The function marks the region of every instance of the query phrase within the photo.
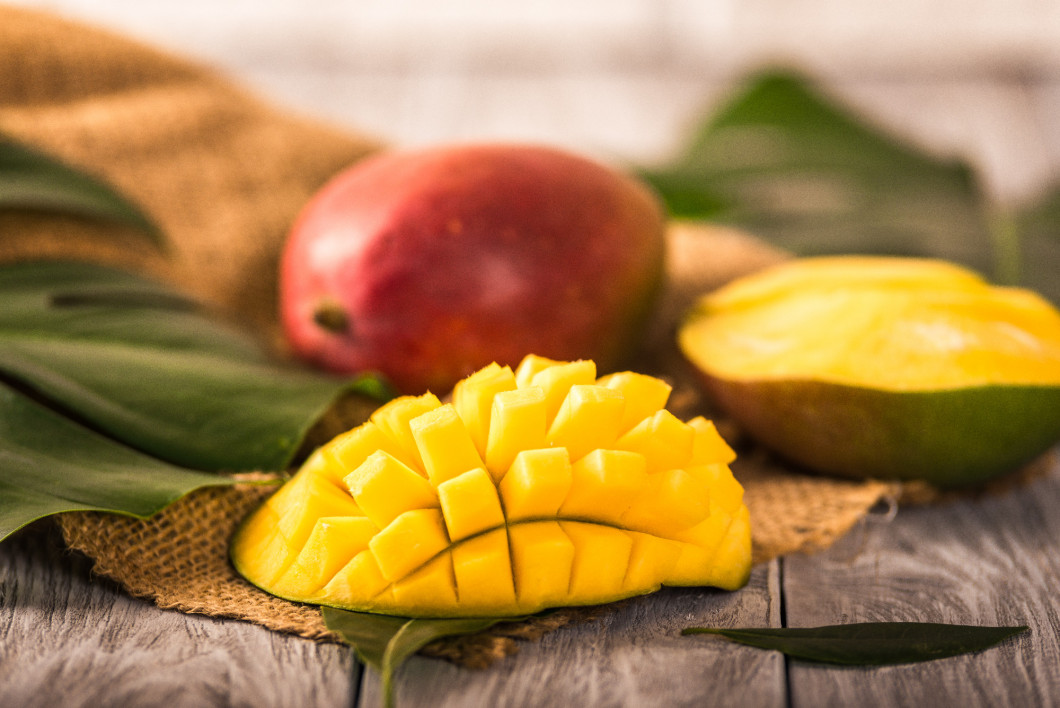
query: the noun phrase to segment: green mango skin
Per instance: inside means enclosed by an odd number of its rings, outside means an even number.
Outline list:
[[[991,385],[943,390],[897,392],[814,380],[737,381],[720,379],[704,373],[703,381],[714,401],[759,442],[793,462],[819,472],[847,477],[898,480],[923,480],[943,488],[975,485],[1018,469],[1060,442],[1060,386],[1038,385]]]

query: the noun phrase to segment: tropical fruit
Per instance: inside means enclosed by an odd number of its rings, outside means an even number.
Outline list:
[[[515,370],[492,363],[458,383],[449,403],[429,394],[399,397],[375,411],[370,420],[318,449],[286,484],[243,522],[232,541],[230,555],[238,572],[266,591],[292,600],[402,616],[514,616],[557,606],[596,604],[651,592],[663,585],[742,587],[750,572],[750,524],[742,488],[728,468],[735,455],[708,420],[699,417],[683,423],[664,408],[671,388],[659,379],[627,371],[598,378],[592,360],[558,361],[530,355]]]
[[[759,441],[792,460],[817,471],[847,476],[926,480],[944,487],[981,482],[1026,463],[1060,440],[1060,314],[1050,303],[1028,290],[992,286],[972,272],[947,262],[906,258],[837,256],[796,260],[750,275],[703,297],[690,312],[678,335],[680,349],[698,370],[715,401]]]
[[[643,184],[613,169],[563,151],[537,146],[495,144],[452,146],[379,154],[338,174],[308,202],[292,228],[284,249],[280,278],[280,306],[286,336],[294,352],[311,363],[341,373],[379,370],[403,393],[450,390],[457,381],[491,362],[514,366],[530,352],[558,359],[592,359],[611,371],[634,350],[663,278],[665,216],[661,204]]]

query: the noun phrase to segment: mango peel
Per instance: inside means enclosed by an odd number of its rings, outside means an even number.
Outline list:
[[[1014,469],[1042,454],[1060,439],[1060,313],[1047,301],[1028,290],[992,286],[970,270],[942,261],[907,258],[836,256],[795,260],[743,278],[699,299],[678,332],[678,346],[695,367],[715,402],[761,443],[799,464],[816,471],[845,476],[927,481],[945,488],[980,483]]]
[[[663,380],[627,371],[598,378],[593,361],[558,361],[530,355],[514,370],[493,363],[459,382],[446,404],[432,394],[399,397],[378,409],[368,421],[316,450],[289,482],[244,520],[230,544],[232,564],[248,581],[273,594],[295,601],[410,617],[515,616],[560,606],[597,604],[651,592],[665,585],[738,589],[748,581],[751,559],[750,522],[741,487],[729,470],[735,454],[704,417],[681,421],[664,408],[671,389]]]

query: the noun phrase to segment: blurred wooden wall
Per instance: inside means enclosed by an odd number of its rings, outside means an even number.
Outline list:
[[[407,145],[456,140],[509,139],[547,141],[606,159],[650,163],[663,160],[680,146],[694,122],[752,69],[777,64],[802,69],[877,122],[937,152],[965,157],[978,167],[995,196],[1009,202],[1030,199],[1047,184],[1060,179],[1060,0],[529,0],[517,3],[465,0],[15,0],[119,30],[209,63],[278,103]]]

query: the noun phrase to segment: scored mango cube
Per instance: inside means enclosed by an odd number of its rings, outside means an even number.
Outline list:
[[[545,447],[546,423],[545,395],[543,388],[530,385],[523,388],[497,394],[493,400],[486,450],[486,466],[495,480],[501,479],[518,454],[524,450]]]
[[[452,562],[448,553],[433,559],[420,568],[395,582],[392,588],[392,596],[395,603],[441,612],[447,607],[457,603],[456,584]]]
[[[381,571],[388,580],[394,581],[399,580],[447,549],[450,545],[441,511],[437,509],[420,509],[404,512],[371,539],[369,546],[375,556]]]
[[[572,482],[572,472],[568,452],[562,448],[547,448],[523,451],[519,454],[501,481],[499,487],[508,522],[535,518],[556,517],[562,504],[568,496]]]
[[[710,515],[710,488],[702,479],[678,468],[650,475],[643,493],[639,494],[621,518],[622,525],[629,528],[672,539],[681,532],[701,522]]]
[[[643,456],[633,452],[597,449],[572,465],[572,484],[567,497],[559,511],[559,517],[586,520],[593,520],[617,525],[636,497],[647,489],[649,481]]]
[[[664,585],[709,585],[733,590],[746,582],[751,565],[750,521],[741,486],[731,473],[732,451],[709,421],[700,417],[684,423],[665,408],[671,386],[655,377],[621,371],[598,378],[593,361],[561,361],[530,355],[514,370],[494,363],[459,382],[449,404],[432,394],[402,397],[380,407],[368,421],[314,451],[292,479],[240,524],[229,552],[236,569],[254,585],[292,600],[407,617],[505,617],[554,607],[600,603],[651,592]]]
[[[368,548],[368,543],[379,529],[368,517],[322,517],[318,519],[302,550],[277,584],[288,595],[303,595],[314,593],[322,587],[356,554]]]
[[[323,476],[308,474],[299,474],[280,490],[286,494],[277,493],[268,501],[277,517],[276,528],[283,541],[284,553],[273,581],[279,578],[301,551],[319,518],[333,516],[363,516],[361,509],[350,496]]]
[[[505,518],[497,488],[484,468],[476,468],[443,483],[438,488],[438,493],[444,518],[450,539],[455,542],[492,528],[497,528],[505,525]]]
[[[508,531],[513,573],[518,603],[520,607],[532,612],[537,608],[565,604],[570,584],[570,577],[575,551],[573,543],[556,521],[540,521],[511,525]]]
[[[672,386],[664,381],[655,377],[633,372],[626,371],[605,375],[598,380],[597,384],[618,391],[623,397],[626,403],[620,428],[623,433],[629,430],[642,421],[664,408],[672,391]]]
[[[452,404],[444,404],[413,419],[409,423],[412,436],[416,443],[423,463],[423,467],[431,484],[436,487],[442,483],[469,470],[482,467],[484,463],[478,453],[470,434]]]
[[[321,592],[314,596],[307,596],[322,603],[342,606],[351,603],[371,603],[379,594],[388,590],[390,583],[383,574],[371,550],[366,549],[353,556],[328,582]]]
[[[329,463],[329,469],[336,484],[344,484],[344,479],[349,472],[357,468],[376,452],[385,452],[407,466],[416,464],[412,458],[407,456],[405,449],[375,424],[370,421],[339,436],[328,445],[318,450]]]
[[[716,502],[721,508],[732,514],[736,513],[743,504],[743,497],[744,491],[742,485],[737,481],[728,465],[717,463],[713,464],[691,466],[685,469],[687,473],[699,479],[703,485],[710,489],[710,500],[712,504]]]
[[[712,586],[727,590],[735,590],[746,584],[749,577],[751,558],[751,531],[748,507],[742,507],[735,516],[722,542],[716,550],[711,566],[712,570],[707,576],[707,582]]]
[[[403,396],[392,400],[382,406],[371,415],[370,421],[376,425],[394,441],[403,452],[402,456],[397,456],[419,472],[426,474],[423,465],[422,457],[411,430],[411,420],[440,406],[441,402],[433,393],[427,393],[420,396]]]
[[[437,492],[428,481],[412,469],[381,449],[374,453],[351,473],[345,477],[344,482],[361,510],[380,529],[384,528],[392,521],[407,510],[439,507]]]
[[[499,393],[516,389],[516,377],[509,366],[502,367],[494,362],[457,383],[452,394],[453,404],[464,423],[480,455],[485,459],[492,407],[495,396]]]
[[[715,424],[700,415],[688,421],[688,425],[695,431],[692,456],[689,465],[698,465],[718,463],[728,465],[736,459],[736,454],[718,432]]]
[[[619,438],[614,445],[615,449],[626,450],[642,454],[646,460],[648,473],[654,473],[679,468],[687,463],[692,456],[695,437],[695,430],[668,411],[662,410],[643,420]]]
[[[540,386],[545,393],[546,409],[546,424],[550,426],[572,386],[577,385],[594,384],[596,379],[596,368],[594,362],[586,360],[571,362],[555,363],[534,374],[530,381],[530,385]]]
[[[318,448],[306,460],[302,467],[312,470],[310,476],[318,477],[329,481],[336,486],[342,486],[342,478],[345,473],[345,466],[334,459],[330,452],[322,448]],[[344,434],[349,435],[354,431]]]
[[[543,370],[566,362],[564,362],[533,354],[530,354],[523,358],[514,373],[517,387],[522,388],[531,385],[534,377]]]
[[[550,446],[566,448],[572,461],[577,461],[593,450],[611,447],[618,436],[625,403],[621,394],[614,390],[602,386],[576,384],[570,388],[548,430],[546,441]]]
[[[571,595],[582,599],[585,604],[598,602],[620,595],[628,567],[633,541],[629,533],[621,529],[603,525],[580,522],[560,521],[560,526],[572,541],[575,551],[571,574],[570,591]]]
[[[678,562],[682,551],[682,544],[675,540],[641,532],[629,531],[632,543],[627,571],[622,584],[630,592],[644,592],[652,588],[661,586],[670,575]]]
[[[481,608],[486,613],[496,612],[499,608],[513,608],[516,600],[508,538],[505,528],[498,528],[488,533],[479,535],[453,547],[451,552],[458,596],[463,603]]]

